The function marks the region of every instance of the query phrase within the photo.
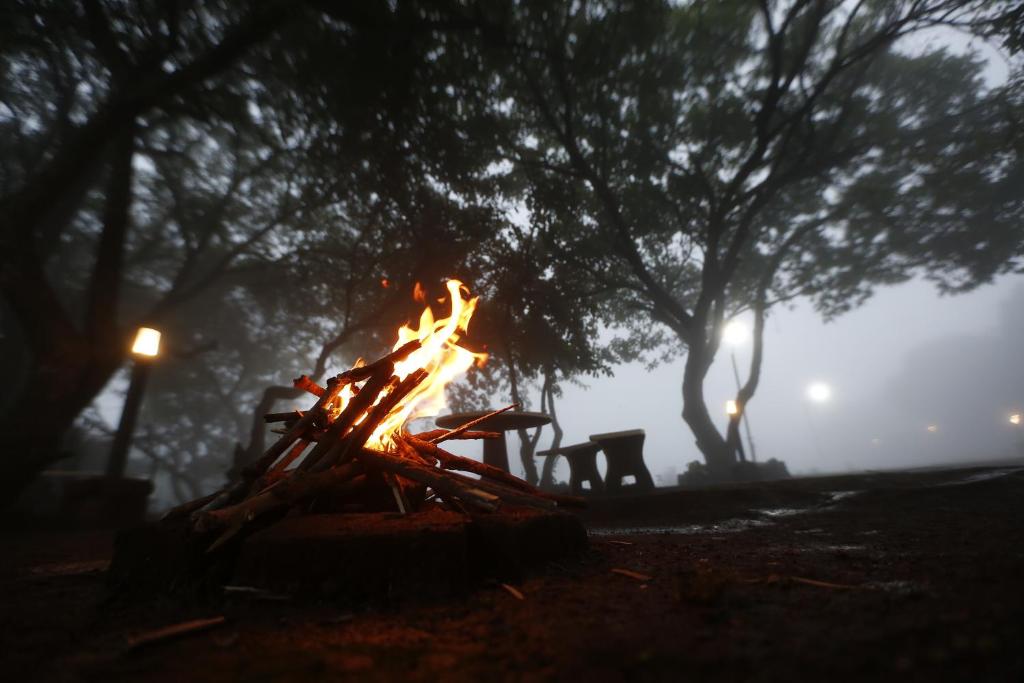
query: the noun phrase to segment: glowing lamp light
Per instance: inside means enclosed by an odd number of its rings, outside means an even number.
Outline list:
[[[728,345],[734,347],[742,345],[748,341],[750,333],[745,324],[740,321],[731,321],[724,327],[722,335],[724,342]]]
[[[150,357],[155,357],[159,354],[160,346],[161,332],[155,329],[141,326],[138,330],[131,349],[132,353],[136,355]]]
[[[739,411],[737,403],[735,400],[727,400],[726,405],[726,411],[727,415],[732,416],[737,415]]]
[[[814,382],[807,389],[807,397],[812,401],[816,403],[823,403],[827,401],[831,398],[832,392],[831,387],[827,384],[823,382]]]
[[[1022,414],[1018,413],[1015,413],[1009,416],[1009,421],[1012,425],[1019,426],[1022,424]]]
[[[939,428],[938,429],[938,425],[932,424],[927,426],[927,431],[930,433],[937,433]]]

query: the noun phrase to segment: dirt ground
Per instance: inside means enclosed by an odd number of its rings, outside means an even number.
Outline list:
[[[800,480],[598,503],[587,515],[592,550],[578,560],[554,564],[517,585],[523,601],[499,585],[487,585],[461,599],[440,604],[404,604],[353,612],[335,605],[235,597],[210,605],[185,604],[177,600],[131,601],[108,594],[103,575],[112,547],[111,534],[5,534],[0,572],[0,664],[4,679],[72,681],[83,680],[351,680],[754,681],[830,680],[1024,681],[1024,467],[899,473]],[[224,615],[226,623],[211,630],[130,650],[125,645],[130,636],[187,619]]]

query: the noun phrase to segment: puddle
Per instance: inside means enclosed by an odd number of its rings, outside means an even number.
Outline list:
[[[54,563],[34,566],[29,568],[29,573],[34,576],[45,577],[75,576],[106,571],[109,565],[109,560],[99,560],[97,561],[91,561],[67,563]]]
[[[809,512],[827,509],[837,502],[861,493],[860,491],[833,491],[826,493],[827,499],[822,503],[801,508],[779,508],[753,509],[747,513],[750,517],[731,518],[721,522],[706,524],[676,525],[655,525],[612,528],[608,526],[590,529],[590,535],[597,536],[641,534],[691,535],[706,534],[735,533],[754,528],[762,528],[774,525],[776,520],[795,516]],[[823,533],[821,529],[800,530],[796,533]]]
[[[737,518],[710,524],[678,525],[662,525],[610,528],[594,528],[589,531],[590,535],[596,536],[643,534],[685,535],[734,533],[753,528],[772,526],[772,522],[760,519]]]
[[[810,546],[802,549],[802,552],[813,553],[817,552],[834,553],[856,553],[868,551],[868,547],[863,545],[853,545],[836,544],[834,545],[828,545]]]
[[[1004,468],[983,472],[973,474],[963,478],[952,481],[935,484],[934,487],[941,487],[965,485],[996,479],[1011,474],[1024,471],[1024,468],[1016,467]]]
[[[921,584],[915,582],[903,580],[894,580],[896,581],[874,582],[864,584],[864,588],[870,588],[904,596],[919,596],[927,594],[927,589]]]

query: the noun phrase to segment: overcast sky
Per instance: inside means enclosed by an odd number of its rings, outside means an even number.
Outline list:
[[[1005,314],[1015,306],[1024,314],[1024,276],[1012,276],[965,295],[940,297],[930,284],[918,281],[881,290],[863,307],[827,324],[805,304],[791,310],[777,309],[766,325],[764,369],[760,388],[748,410],[759,459],[780,458],[794,474],[923,465],[942,462],[980,460],[1009,455],[1015,437],[1008,416],[1024,404],[1024,383],[997,392],[991,385],[1006,376],[1020,377],[1022,366],[1018,339],[1004,339]],[[569,386],[556,407],[565,433],[564,445],[580,442],[593,433],[640,428],[647,432],[645,458],[654,476],[685,470],[686,463],[701,457],[680,415],[683,358],[648,372],[640,363],[620,366],[613,377],[588,381],[586,388]],[[736,392],[727,350],[721,352],[708,377],[708,404],[725,425],[724,404]],[[954,341],[963,342],[942,361],[906,379],[906,371],[920,350]],[[834,393],[828,402],[816,405],[806,399],[806,387],[813,381],[826,381]],[[736,350],[741,373],[749,361],[749,344]],[[927,398],[908,401],[905,396],[917,396],[913,384],[932,387]],[[514,470],[519,470],[517,440],[512,436],[508,443]],[[964,380],[959,369],[972,360],[982,365]],[[962,414],[972,409],[971,420],[941,417]],[[551,440],[549,427],[540,441],[543,449]],[[990,351],[993,344],[1010,354]],[[564,461],[558,473],[567,478]],[[1006,368],[1008,357],[1018,362]]]
[[[805,304],[773,311],[765,332],[765,359],[761,385],[748,410],[758,459],[777,458],[785,461],[794,474],[913,466],[1010,456],[1021,434],[1009,424],[1008,415],[1024,408],[1024,359],[1016,349],[1018,341],[1000,335],[1007,311],[1024,310],[1024,276],[1012,276],[962,296],[941,298],[931,285],[920,280],[881,290],[865,306],[827,324]],[[647,430],[645,457],[652,474],[666,484],[700,455],[680,415],[683,358],[649,372],[640,363],[620,366],[613,377],[588,381],[586,388],[568,386],[557,408],[567,444],[583,441],[591,433],[640,428]],[[936,29],[905,38],[901,47],[911,52],[945,47],[955,52],[973,50],[987,61],[985,77],[991,87],[1004,83],[1009,66],[998,50],[986,42],[949,29]],[[708,377],[706,394],[713,413],[717,409],[724,430],[724,402],[736,394],[728,350],[723,350]],[[829,383],[833,397],[821,405],[806,400],[807,385],[816,381]],[[939,359],[931,367],[910,369],[915,355],[929,351]],[[749,361],[749,345],[736,351],[742,375]],[[519,469],[516,437],[509,438],[510,460]],[[564,480],[569,474],[563,458],[556,473]],[[546,428],[540,448],[550,443],[551,431]]]

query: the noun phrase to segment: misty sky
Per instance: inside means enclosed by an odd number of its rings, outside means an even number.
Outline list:
[[[1024,409],[1024,379],[1017,335],[1006,334],[1007,311],[1019,310],[1016,326],[1024,336],[1024,276],[1012,276],[963,296],[941,297],[930,284],[920,281],[880,290],[865,306],[827,324],[805,304],[773,310],[765,332],[765,360],[760,388],[748,409],[759,459],[780,458],[794,474],[885,468],[1010,456],[1020,432],[1009,425],[1009,413]],[[701,457],[682,418],[680,387],[684,358],[649,371],[640,363],[619,366],[612,377],[586,380],[586,387],[567,385],[557,407],[565,433],[564,444],[578,443],[593,433],[640,428],[647,430],[645,456],[651,472],[662,485],[672,483],[688,462]],[[1007,65],[996,49],[946,29],[927,32],[903,42],[909,51],[945,46],[956,52],[973,48],[988,61],[985,76],[991,86],[1006,79]],[[736,393],[728,349],[722,349],[705,385],[709,406],[724,429],[724,403]],[[122,382],[114,382],[100,401],[101,412],[113,423],[120,409]],[[805,391],[811,381],[828,382],[834,395],[826,404],[810,404]],[[509,449],[513,472],[521,473],[516,437],[510,434]],[[479,443],[451,444],[455,451],[479,458]],[[745,375],[750,349],[749,344],[736,350],[741,372]],[[540,443],[541,450],[549,445],[552,431],[546,428]],[[568,479],[564,459],[555,474],[559,479]],[[508,397],[495,397],[496,406]]]
[[[865,306],[827,324],[805,303],[772,312],[765,331],[765,360],[760,388],[747,410],[759,459],[774,457],[785,461],[793,474],[913,466],[1004,457],[1013,453],[1021,433],[1008,424],[1009,413],[1024,409],[1024,357],[1015,351],[1018,340],[999,338],[1001,322],[1015,297],[1024,316],[1024,276],[1011,276],[966,295],[941,297],[927,282],[918,281],[880,290]],[[614,377],[587,381],[586,388],[569,386],[556,408],[565,433],[564,444],[578,443],[592,433],[639,428],[647,430],[645,456],[651,473],[665,485],[700,455],[680,415],[683,358],[649,371],[640,363],[617,367]],[[944,47],[954,52],[973,51],[986,61],[985,78],[990,86],[1002,85],[1008,74],[1006,59],[990,43],[943,27],[908,37],[900,47],[911,52]],[[712,412],[717,408],[725,429],[724,401],[735,396],[735,385],[727,349],[723,349],[708,377],[706,393]],[[807,385],[815,380],[829,383],[833,396],[826,404],[813,404],[806,399]],[[931,349],[941,359],[932,367],[910,370],[914,354]],[[749,344],[736,351],[742,377],[749,362]],[[510,435],[509,446],[513,470],[519,469],[516,437]],[[562,459],[556,474],[566,480],[569,470]],[[541,450],[551,441],[549,428],[541,439]],[[926,398],[915,392],[915,385],[928,388]],[[942,345],[954,347],[940,353]]]
[[[1024,384],[1017,384],[1016,406],[1003,390],[998,400],[990,385],[1009,373],[1019,377],[1023,363],[1006,369],[1005,354],[990,353],[984,343],[994,341],[1021,361],[1024,355],[1014,352],[1020,340],[1000,338],[1000,327],[1015,298],[1024,314],[1024,276],[1011,276],[963,296],[939,296],[932,285],[919,281],[881,290],[862,307],[827,324],[804,303],[791,310],[777,308],[766,324],[764,369],[760,388],[748,412],[759,459],[774,457],[785,460],[793,474],[922,465],[941,462],[980,460],[1010,455],[1015,433],[1007,420],[1010,412],[1024,408]],[[645,457],[653,476],[684,470],[687,462],[700,458],[692,437],[680,417],[683,358],[648,372],[640,363],[620,366],[613,377],[588,381],[586,388],[569,386],[556,406],[565,434],[564,444],[582,442],[592,433],[639,428],[647,430]],[[727,351],[722,351],[709,375],[706,389],[710,407],[718,409],[724,429],[724,403],[736,393]],[[909,383],[902,376],[916,352],[947,340],[963,340],[963,349]],[[937,388],[920,406],[908,405],[901,387],[926,380]],[[834,391],[831,400],[817,406],[806,399],[806,386],[814,380],[827,381]],[[982,414],[955,426],[942,416],[980,407],[988,396],[995,405],[980,408]],[[970,357],[982,365],[964,381],[957,371]],[[736,350],[741,374],[749,361],[749,344]],[[514,472],[520,469],[515,435],[508,440]],[[568,478],[564,460],[557,472],[562,479]],[[546,429],[540,447],[550,443],[551,431]],[[934,422],[939,431],[926,430]]]

